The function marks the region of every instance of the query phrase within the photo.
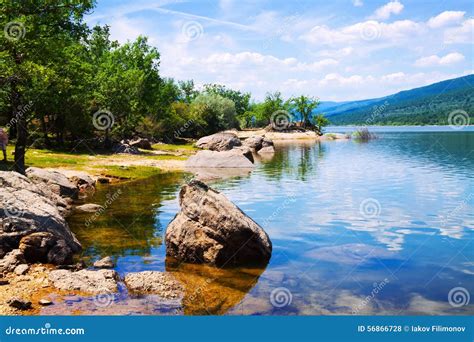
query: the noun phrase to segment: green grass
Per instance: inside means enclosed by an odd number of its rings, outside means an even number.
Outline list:
[[[199,150],[192,144],[159,144],[161,143],[152,145],[152,148],[155,150],[165,151],[182,152],[193,152]]]
[[[152,147],[157,151],[163,151],[164,154],[159,154],[145,153],[140,155],[94,154],[86,152],[76,152],[56,150],[36,149],[28,149],[26,153],[25,162],[26,166],[31,167],[69,169],[87,172],[94,175],[108,175],[121,178],[134,179],[140,179],[149,177],[164,171],[158,167],[137,165],[138,166],[127,166],[113,165],[119,162],[146,160],[161,161],[172,160],[183,161],[194,152],[195,148],[190,144],[182,145],[160,144],[156,144]],[[14,146],[10,145],[7,148],[8,161],[6,164],[0,161],[0,170],[5,171],[14,170],[13,156]]]

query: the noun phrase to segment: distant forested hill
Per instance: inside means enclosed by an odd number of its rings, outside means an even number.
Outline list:
[[[471,115],[471,123],[474,123],[474,74],[440,82],[430,85],[401,92],[381,98],[348,102],[323,102],[316,112],[323,112],[329,119],[333,125],[363,124],[374,125],[447,125],[449,113],[456,110],[463,110]]]

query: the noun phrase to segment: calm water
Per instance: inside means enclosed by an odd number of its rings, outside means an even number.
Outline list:
[[[145,270],[170,271],[185,284],[186,292],[183,302],[167,302],[156,296],[131,297],[123,287],[110,306],[98,306],[93,298],[66,297],[63,304],[45,308],[43,313],[171,314],[251,314],[294,315],[349,314],[474,314],[474,304],[457,307],[448,304],[448,294],[452,288],[461,287],[474,297],[474,131],[443,129],[433,132],[428,128],[416,129],[378,129],[379,139],[364,143],[352,141],[332,141],[317,143],[296,143],[278,146],[273,158],[258,161],[255,171],[250,175],[213,183],[213,187],[221,191],[267,231],[273,243],[273,255],[266,269],[243,269],[221,270],[205,266],[187,265],[177,267],[166,261],[162,238],[167,225],[179,209],[176,196],[180,185],[191,177],[184,174],[168,174],[139,182],[101,188],[91,201],[104,205],[108,198],[111,203],[106,213],[86,228],[83,223],[90,215],[76,215],[70,219],[70,224],[85,248],[84,254],[92,261],[102,256],[111,255],[116,259],[118,273]],[[122,191],[116,200],[111,200],[118,191]],[[345,133],[346,128],[331,128]]]

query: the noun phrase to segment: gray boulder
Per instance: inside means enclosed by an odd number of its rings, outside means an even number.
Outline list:
[[[0,258],[0,274],[4,274],[6,273],[13,272],[16,268],[18,266],[25,263],[25,259],[23,254],[22,253],[19,249],[15,249],[6,254],[1,260]]]
[[[264,264],[268,262],[271,256],[272,246],[270,239],[264,230],[222,194],[212,189],[202,182],[194,180],[182,187],[179,197],[181,210],[167,227],[165,239],[167,256],[185,262],[210,264],[220,266],[230,266],[252,264]]]
[[[228,151],[220,151],[222,152],[205,150],[197,152],[197,153],[189,158],[186,162],[186,167],[191,168],[254,168],[253,159],[251,151],[247,148],[235,148]]]
[[[253,150],[256,151],[260,150],[262,148],[262,144],[264,139],[264,137],[260,135],[255,135],[248,138],[243,141],[243,145],[248,147]]]
[[[258,154],[268,154],[275,153],[275,151],[274,146],[265,146],[267,147],[262,147],[258,152]]]
[[[200,148],[208,150],[217,151],[225,151],[233,149],[235,147],[243,145],[240,140],[235,133],[226,132],[224,133],[218,133],[208,136],[203,137],[197,141],[195,145]]]
[[[73,290],[78,291],[95,294],[112,293],[118,291],[117,282],[119,278],[117,273],[113,270],[107,270],[103,269],[99,270],[82,270],[75,272],[61,269],[51,271],[49,275],[49,279],[56,288],[69,291]]]
[[[174,278],[174,276],[168,273],[153,271],[142,271],[144,272],[130,273],[126,275],[124,281],[128,289],[133,292],[143,294],[148,293],[153,294],[157,294],[166,299],[175,299],[182,298],[184,294],[184,289],[180,282]]]
[[[30,179],[36,184],[40,183],[44,183],[50,187],[52,191],[58,194],[63,197],[67,197],[77,199],[79,191],[77,186],[73,183],[63,174],[59,172],[55,171],[38,168],[34,167],[31,167],[26,170],[26,176]]]
[[[15,172],[0,172],[0,258],[4,257],[7,253],[20,247],[21,241],[28,253],[25,257],[27,262],[36,262],[29,259],[31,249],[40,248],[43,256],[53,263],[60,263],[68,261],[72,258],[72,254],[81,250],[81,245],[69,228],[64,218],[67,204],[63,199],[53,192],[43,183],[36,184],[31,180]],[[32,234],[36,234],[32,238],[24,239]],[[35,233],[48,233],[38,235]]]

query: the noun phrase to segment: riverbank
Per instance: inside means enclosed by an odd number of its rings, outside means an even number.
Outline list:
[[[94,177],[107,177],[122,180],[131,180],[147,178],[161,172],[176,171],[183,171],[185,167],[185,160],[198,150],[191,144],[171,145],[173,144],[154,144],[151,150],[140,150],[140,154],[111,154],[95,153],[92,151],[65,152],[67,151],[39,149],[28,149],[26,155],[26,165],[35,167],[51,169],[83,171]],[[13,168],[13,156],[14,146],[11,145],[7,147],[7,153],[9,160],[7,164],[0,163],[0,171],[11,171]]]

